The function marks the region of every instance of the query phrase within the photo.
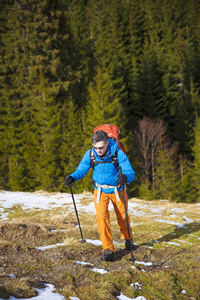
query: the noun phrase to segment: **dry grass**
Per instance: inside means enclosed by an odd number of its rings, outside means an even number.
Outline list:
[[[132,198],[129,203],[130,218],[134,235],[134,242],[139,246],[134,255],[136,260],[142,263],[135,263],[137,268],[133,268],[130,252],[122,249],[123,245],[118,228],[114,211],[111,211],[111,226],[113,238],[119,244],[115,244],[115,262],[104,262],[100,260],[101,246],[95,246],[89,243],[80,244],[80,234],[75,213],[69,209],[69,204],[50,210],[38,210],[24,211],[18,204],[7,211],[9,220],[1,222],[0,227],[1,240],[0,245],[0,298],[8,299],[11,295],[17,297],[32,297],[36,294],[34,289],[44,282],[54,284],[58,292],[68,300],[70,296],[78,297],[82,300],[87,299],[98,299],[107,300],[115,299],[121,292],[128,297],[133,298],[144,296],[147,300],[166,299],[200,299],[200,204],[191,204],[171,203],[167,201],[154,201],[150,202]],[[83,212],[80,207],[79,214],[84,239],[99,239],[95,214]],[[91,265],[77,265],[77,260],[88,262],[96,268],[107,270],[107,274],[101,274],[90,271]],[[81,205],[88,206],[92,200],[92,195],[85,193],[80,201]],[[52,248],[41,251],[35,248],[41,246],[55,245],[59,243],[66,243],[66,245]],[[11,278],[8,274],[14,274],[17,278]],[[53,195],[42,191],[47,196]],[[136,281],[141,286],[137,289]]]

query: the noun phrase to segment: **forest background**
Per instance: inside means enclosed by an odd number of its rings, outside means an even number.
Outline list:
[[[66,192],[67,188],[64,184],[65,176],[75,170],[84,154],[91,146],[91,138],[94,128],[103,122],[117,125],[121,132],[121,139],[125,146],[127,154],[136,173],[136,179],[128,188],[131,195],[145,199],[167,199],[179,202],[200,202],[200,196],[200,1],[195,0],[66,0],[6,0],[0,2],[0,189],[16,191],[30,191],[41,190]],[[76,183],[73,190],[77,193],[93,189],[89,173],[84,179]]]

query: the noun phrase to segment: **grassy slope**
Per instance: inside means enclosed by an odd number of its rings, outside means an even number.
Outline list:
[[[119,243],[115,246],[115,262],[104,262],[100,260],[101,248],[88,243],[80,244],[80,235],[79,228],[75,226],[77,221],[75,214],[68,211],[68,204],[52,210],[43,210],[23,211],[20,206],[16,206],[9,210],[9,220],[0,222],[0,298],[8,299],[10,294],[16,297],[32,297],[36,295],[34,288],[42,286],[42,283],[51,283],[55,285],[56,291],[68,298],[73,295],[82,299],[115,299],[121,292],[128,297],[133,298],[144,296],[147,300],[154,299],[200,299],[200,204],[179,204],[162,201],[153,201],[149,202],[130,198],[130,217],[134,234],[134,241],[139,246],[134,255],[137,261],[153,263],[149,266],[137,263],[135,268],[130,260],[131,256],[130,252],[123,249],[123,244],[120,237],[114,212],[111,210],[111,227],[114,240]],[[99,239],[95,215],[90,213],[86,213],[79,209],[79,216],[84,238],[89,239]],[[107,270],[109,272],[103,275],[90,271],[91,265],[77,265],[77,260],[91,263],[96,268]],[[66,243],[66,245],[41,251],[35,248],[39,246],[53,245],[59,243]],[[89,204],[92,200],[92,195],[83,195],[82,202],[84,206]],[[173,223],[180,223],[186,226],[178,227]],[[17,278],[12,278],[7,274],[14,274]]]

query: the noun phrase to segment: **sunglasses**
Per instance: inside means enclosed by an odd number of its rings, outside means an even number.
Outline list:
[[[94,147],[94,146],[92,147],[96,150],[102,150],[105,146],[105,145],[101,147]]]

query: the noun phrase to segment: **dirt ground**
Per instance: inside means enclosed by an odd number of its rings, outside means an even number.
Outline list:
[[[66,232],[54,231],[56,227],[42,226],[38,224],[12,221],[1,223],[0,230],[1,237],[0,248],[0,297],[7,300],[11,295],[17,298],[26,298],[36,296],[37,294],[34,288],[38,287],[42,287],[44,283],[52,283],[60,293],[68,299],[69,296],[75,295],[81,299],[114,299],[119,293],[120,283],[106,289],[106,295],[101,296],[101,287],[97,286],[98,294],[90,298],[88,294],[92,288],[96,279],[104,276],[90,271],[91,267],[105,270],[115,278],[121,277],[123,283],[123,275],[129,281],[134,278],[142,278],[140,274],[145,273],[151,274],[152,281],[155,278],[154,273],[165,274],[170,272],[176,279],[178,285],[182,275],[184,282],[186,274],[186,268],[192,274],[191,283],[199,275],[200,259],[200,245],[188,248],[180,248],[168,246],[164,248],[153,249],[143,246],[139,246],[134,252],[135,259],[153,263],[149,266],[141,265],[136,262],[134,267],[131,258],[131,253],[123,248],[115,247],[115,260],[112,262],[106,262],[99,260],[102,252],[101,247],[87,243],[81,244],[78,238],[72,245],[61,246],[44,250],[38,250],[36,246],[42,244],[50,245],[64,242],[66,236]],[[156,296],[147,299],[184,299],[183,294],[178,298],[174,295],[170,298],[160,298]],[[185,298],[186,299],[198,299],[198,284],[193,283],[196,290],[195,297]],[[77,261],[87,262],[89,265],[78,265]],[[101,279],[97,284],[101,285]],[[8,275],[13,273],[15,276]]]

